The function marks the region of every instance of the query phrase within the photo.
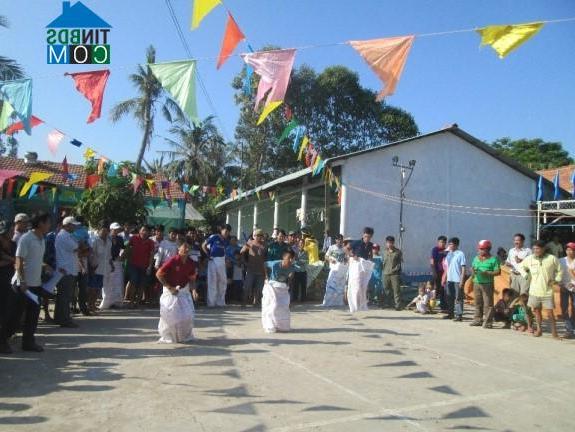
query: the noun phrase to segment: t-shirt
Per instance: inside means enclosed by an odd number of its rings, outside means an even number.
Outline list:
[[[282,261],[268,261],[265,263],[267,270],[267,274],[268,280],[284,283],[287,283],[288,278],[290,273],[296,272],[300,267],[293,264],[286,268],[282,267]]]
[[[572,275],[570,270],[575,270],[575,260],[571,260],[567,257],[560,258],[560,262],[562,269],[562,286],[567,289],[573,290],[575,285],[575,279]]]
[[[66,271],[67,274],[75,275],[79,272],[78,241],[73,234],[63,229],[57,234],[55,241],[55,246],[57,267]]]
[[[500,266],[498,258],[494,256],[491,256],[483,260],[476,256],[473,260],[472,265],[473,270],[474,268],[474,282],[478,284],[493,284],[494,280],[494,276],[488,275],[483,275],[479,273],[481,272],[487,271],[492,272],[499,270]]]
[[[165,239],[160,242],[157,252],[155,256],[155,264],[158,269],[162,264],[166,262],[172,257],[178,254],[178,243],[167,239]]]
[[[338,262],[345,262],[346,258],[346,254],[344,249],[336,244],[334,244],[329,247],[327,251],[326,256],[330,257],[334,259]]]
[[[437,246],[436,246],[432,248],[431,255],[435,269],[437,273],[442,273],[443,269],[442,262],[447,253],[446,249],[442,249]]]
[[[130,264],[135,267],[141,269],[147,269],[150,263],[150,257],[153,253],[155,248],[154,242],[149,238],[144,240],[140,235],[136,235],[130,238],[129,243],[131,249],[130,258]]]
[[[287,243],[273,241],[268,247],[267,252],[267,256],[266,261],[275,261],[283,259],[283,254],[291,248]]]
[[[261,275],[265,274],[265,265],[266,249],[263,245],[260,246],[253,243],[250,245],[248,245],[249,250],[247,259],[246,264],[246,271],[252,274]]]
[[[121,252],[125,247],[124,239],[123,237],[118,235],[119,236],[114,236],[110,237],[112,246],[111,251],[112,259],[114,260],[118,259]]]
[[[45,241],[43,237],[38,237],[32,230],[20,236],[15,256],[24,259],[23,272],[26,284],[31,287],[37,287],[41,286],[41,278],[44,254],[45,252]]]
[[[563,277],[562,270],[559,260],[554,256],[550,254],[546,254],[540,258],[533,255],[528,256],[521,264],[522,271],[527,272],[530,285],[529,294],[536,297],[549,297],[553,296],[553,284],[561,282]]]
[[[363,240],[359,240],[352,243],[352,251],[354,256],[362,258],[366,260],[370,260],[372,256],[373,244],[372,242],[367,242],[366,244]]]
[[[165,278],[171,286],[177,286],[184,287],[193,279],[197,276],[197,267],[194,261],[187,257],[185,263],[180,255],[176,255],[163,264],[160,270],[164,275]]]
[[[213,258],[220,257],[224,257],[226,254],[226,249],[229,245],[229,241],[223,238],[218,234],[212,234],[208,239],[206,243],[209,253],[209,257]]]
[[[466,261],[464,253],[460,250],[454,250],[456,251],[451,251],[447,254],[446,259],[448,265],[447,272],[447,282],[461,282],[464,275],[462,273],[462,266],[466,266]]]

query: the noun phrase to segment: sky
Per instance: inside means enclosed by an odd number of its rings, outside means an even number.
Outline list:
[[[431,132],[453,123],[480,139],[490,142],[500,137],[535,138],[560,142],[575,156],[575,22],[546,24],[541,32],[501,61],[490,47],[479,48],[480,37],[474,32],[416,38],[395,94],[387,98],[388,104],[400,107],[413,115],[422,133]],[[75,90],[72,79],[63,73],[100,69],[95,66],[46,64],[46,25],[61,14],[62,0],[0,0],[0,13],[9,19],[10,29],[0,29],[0,54],[17,60],[33,80],[33,113],[48,123],[34,129],[31,137],[20,132],[20,156],[27,151],[37,151],[40,160],[61,161],[66,155],[69,162],[81,163],[87,145],[113,161],[136,160],[142,133],[133,118],[128,117],[115,124],[108,119],[112,105],[136,95],[127,77],[145,57],[146,46],[153,44],[157,51],[157,61],[181,60],[187,57],[170,17],[165,0],[83,0],[85,4],[111,25],[111,74],[106,90],[101,118],[90,124],[86,123],[90,110],[89,102]],[[575,0],[225,0],[254,50],[270,44],[286,48],[337,43],[347,41],[475,28],[493,24],[507,24],[575,17]],[[230,58],[218,72],[215,66],[226,21],[226,10],[220,6],[206,17],[198,30],[189,30],[192,0],[170,0],[194,56],[198,58],[198,70],[215,111],[211,107],[202,91],[198,88],[198,109],[201,119],[214,114],[225,138],[232,142],[239,111],[233,99],[232,79],[244,67],[239,57]],[[358,73],[363,86],[379,91],[383,84],[349,44],[297,50],[295,66],[306,64],[318,71],[335,64],[343,65]],[[159,159],[159,151],[166,149],[167,123],[159,120],[146,160]],[[68,135],[54,156],[47,149],[46,136],[55,127]],[[70,136],[82,141],[85,147],[77,148],[69,144]],[[248,51],[246,45],[240,44],[238,52]]]

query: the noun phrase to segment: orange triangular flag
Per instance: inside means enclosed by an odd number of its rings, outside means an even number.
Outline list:
[[[404,66],[415,36],[398,37],[360,41],[349,41],[350,45],[358,51],[371,68],[384,83],[384,87],[377,96],[376,100],[380,101],[386,96],[393,94],[398,81],[402,73]]]
[[[232,15],[228,11],[228,18],[225,32],[217,64],[217,69],[219,69],[223,64],[231,55],[237,46],[239,42],[245,39],[245,36],[240,29],[234,19]]]

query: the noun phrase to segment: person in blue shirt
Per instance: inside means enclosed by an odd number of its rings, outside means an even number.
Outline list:
[[[220,226],[219,233],[212,235],[203,243],[202,248],[208,257],[207,294],[207,307],[221,307],[225,306],[225,297],[227,285],[226,262],[226,250],[229,245],[229,239],[232,227],[228,224]]]
[[[289,275],[301,269],[300,265],[294,264],[295,254],[292,250],[288,250],[283,253],[281,260],[269,261],[265,262],[266,272],[266,281],[263,289],[262,302],[262,325],[266,333],[285,332],[290,331],[290,320],[291,320],[289,307],[290,303],[290,295],[287,283]]]
[[[373,252],[371,261],[374,262],[374,266],[368,286],[369,300],[374,304],[378,304],[382,307],[383,303],[383,259],[380,253],[380,246],[374,243],[372,248]]]

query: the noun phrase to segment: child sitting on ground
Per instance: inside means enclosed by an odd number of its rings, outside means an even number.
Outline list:
[[[514,291],[508,288],[504,288],[502,292],[502,298],[495,304],[494,309],[494,321],[499,322],[504,322],[504,328],[510,329],[513,315],[513,309],[511,306],[513,299],[513,293]]]
[[[418,290],[418,295],[407,305],[407,309],[415,306],[415,312],[425,314],[429,313],[429,303],[430,297],[426,290],[426,283],[420,283]]]
[[[519,331],[523,332],[527,330],[530,332],[533,332],[531,322],[532,324],[532,320],[531,311],[527,305],[528,299],[528,294],[523,293],[512,302],[510,306],[513,312],[512,315],[512,321],[513,329]]]

